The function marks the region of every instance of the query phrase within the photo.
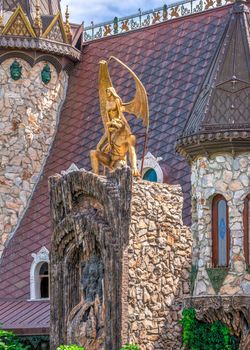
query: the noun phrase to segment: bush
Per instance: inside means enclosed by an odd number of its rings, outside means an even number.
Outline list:
[[[84,347],[82,347],[72,344],[74,345],[62,345],[57,348],[57,350],[85,350]]]
[[[127,344],[120,349],[121,350],[140,350],[139,346],[134,344]]]
[[[183,328],[183,344],[185,349],[194,350],[237,350],[238,348],[238,340],[236,337],[230,336],[230,332],[228,328],[223,324],[219,320],[211,324],[199,321],[196,318],[196,313],[194,309],[190,308],[183,311],[183,317],[180,322]]]
[[[23,345],[20,341],[16,335],[11,332],[0,329],[0,350],[27,350],[30,348],[28,347]]]

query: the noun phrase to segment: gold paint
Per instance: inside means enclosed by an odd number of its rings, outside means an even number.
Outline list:
[[[49,35],[57,24],[58,23],[61,32],[60,32],[62,36],[64,42],[67,43],[68,43],[67,35],[66,34],[63,21],[62,18],[60,11],[54,18],[51,22],[50,24],[45,31],[42,36],[45,38],[49,38]],[[55,39],[54,39],[52,40],[57,40]]]
[[[161,16],[159,10],[158,12],[154,12],[153,15],[153,19],[152,24],[154,24],[160,21],[161,20]]]
[[[19,5],[13,14],[12,14],[4,28],[3,27],[2,35],[8,35],[27,36],[36,37],[36,35],[30,23],[20,5]]]
[[[41,36],[42,34],[42,26],[41,13],[40,6],[37,0],[36,5],[36,14],[34,20],[34,26],[36,30],[37,34],[37,36]]]
[[[70,29],[69,19],[69,15],[68,4],[66,7],[65,17],[66,21],[64,27],[65,27],[65,31],[69,42],[71,42],[72,38],[71,32]]]
[[[111,25],[105,25],[104,28],[104,35],[105,37],[111,34],[112,30]]]
[[[171,13],[171,18],[176,17],[176,18],[179,17],[179,11],[178,13],[179,7],[180,6],[175,6],[177,7],[172,8]]]
[[[124,30],[125,31],[129,31],[128,22],[128,20],[124,20],[122,23],[121,30],[122,28],[122,32]]]
[[[208,8],[213,7],[214,3],[214,1],[212,0],[206,0],[205,7],[205,9],[210,9]]]
[[[128,155],[133,175],[139,177],[139,173],[137,169],[137,158],[135,148],[136,142],[136,138],[132,133],[130,126],[124,114],[124,112],[131,114],[143,120],[143,124],[148,130],[149,122],[149,116],[148,101],[146,91],[143,85],[139,79],[131,69],[117,58],[111,56],[108,61],[100,60],[99,83],[99,88],[100,110],[105,132],[98,144],[96,150],[92,150],[90,153],[92,168],[94,173],[98,174],[100,164],[112,170],[123,164],[127,164],[127,155]],[[108,63],[112,59],[117,62],[123,67],[127,69],[132,76],[135,82],[136,90],[133,100],[127,103],[124,103],[116,91],[112,84],[108,69]]]

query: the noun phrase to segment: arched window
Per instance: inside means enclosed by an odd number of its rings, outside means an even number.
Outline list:
[[[150,168],[146,170],[143,176],[143,179],[146,180],[153,182],[157,182],[158,178],[157,180],[157,175],[156,171],[152,168]]]
[[[149,152],[148,151],[144,158],[143,165],[142,174],[142,178],[149,181],[162,183],[163,181],[164,176],[163,171],[159,163],[162,159],[161,157],[155,157]],[[138,160],[137,164],[138,166],[139,171],[141,171],[142,164],[142,160]]]
[[[227,203],[225,199],[222,195],[216,195],[213,200],[212,205],[212,261],[214,267],[224,267],[228,266],[229,262],[230,244],[230,237],[228,219],[228,208]]]
[[[249,247],[250,242],[249,238],[250,230],[250,195],[249,195],[245,198],[244,203],[243,217],[244,235],[244,251],[245,255],[246,265],[249,266],[250,260],[249,254],[250,252],[250,245]]]
[[[31,265],[30,274],[30,299],[32,300],[36,300],[45,299],[49,298],[49,252],[46,247],[42,247],[38,253],[33,253],[32,256],[34,260],[33,261]]]
[[[49,296],[49,277],[48,264],[49,263],[45,262],[41,265],[39,273],[40,285],[40,298],[48,298]]]

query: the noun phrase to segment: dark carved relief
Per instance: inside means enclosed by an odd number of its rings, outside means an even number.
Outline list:
[[[84,171],[74,171],[62,176],[58,175],[50,179],[51,210],[54,227],[50,260],[51,264],[51,350],[57,349],[57,345],[75,343],[84,346],[86,350],[118,350],[121,346],[122,270],[122,257],[124,246],[127,242],[130,222],[131,188],[132,178],[130,168],[122,168],[104,178]]]
[[[81,289],[82,287],[81,296],[82,300],[70,313],[68,317],[67,327],[68,339],[68,343],[74,343],[81,344],[88,349],[104,349],[104,341],[103,294],[103,289],[104,267],[100,256],[92,255],[88,260],[82,263],[81,274]]]
[[[97,297],[102,301],[103,295],[102,286],[104,274],[104,267],[100,257],[94,255],[92,256],[91,256],[89,260],[82,264],[82,278],[81,282],[82,284],[83,294],[85,301],[91,302],[95,300],[96,296]]]

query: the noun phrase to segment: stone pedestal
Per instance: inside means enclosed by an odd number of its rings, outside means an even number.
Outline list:
[[[124,343],[137,343],[142,350],[161,349],[180,349],[181,330],[178,321],[180,317],[183,297],[188,296],[189,290],[189,273],[191,261],[191,248],[192,242],[190,232],[182,223],[182,206],[183,200],[180,187],[132,179],[130,168],[118,169],[106,177],[98,176],[85,171],[75,171],[50,178],[51,209],[54,227],[51,256],[51,350],[60,344],[76,343],[85,346],[86,350],[118,350]]]

